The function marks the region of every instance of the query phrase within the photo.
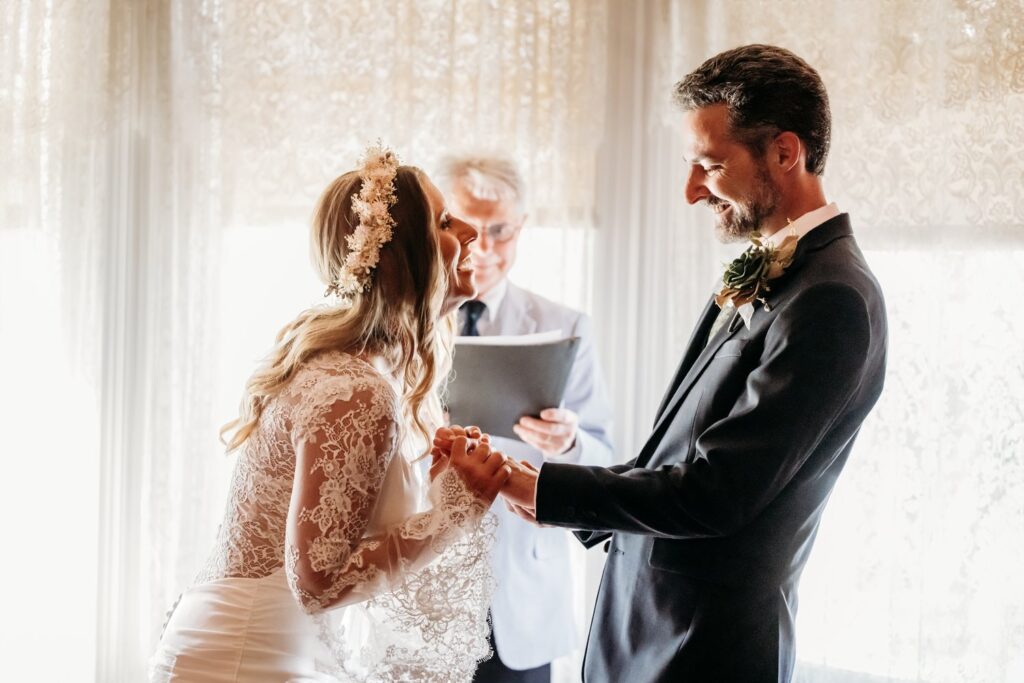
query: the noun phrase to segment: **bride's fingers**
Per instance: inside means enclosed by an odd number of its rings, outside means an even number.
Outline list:
[[[458,436],[453,440],[451,448],[451,458],[455,461],[459,462],[464,461],[467,457],[467,447],[468,441],[465,436]]]
[[[504,466],[512,467],[508,462],[508,458],[501,452],[492,450],[490,444],[485,442],[480,444],[472,451],[471,458],[481,465],[482,470],[486,475],[491,476],[500,468]]]
[[[492,454],[490,444],[483,442],[475,444],[475,445],[470,452],[473,460],[479,463],[486,464]]]
[[[508,469],[510,473],[514,469],[509,458],[499,451],[493,451],[485,464],[492,473],[500,469]]]

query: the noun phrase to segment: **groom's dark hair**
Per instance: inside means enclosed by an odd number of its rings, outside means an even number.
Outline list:
[[[807,151],[806,170],[817,175],[823,174],[830,143],[831,119],[826,89],[817,71],[799,57],[785,49],[771,45],[751,44],[727,51],[710,58],[676,84],[673,99],[685,112],[718,104],[728,105],[732,133],[758,156],[763,154],[769,142],[783,131],[794,132],[803,142]]]

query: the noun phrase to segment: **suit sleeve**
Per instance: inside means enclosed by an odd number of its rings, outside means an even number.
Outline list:
[[[580,314],[574,327],[573,334],[580,338],[580,346],[569,377],[563,402],[564,406],[578,415],[579,419],[576,443],[568,452],[560,456],[548,456],[548,462],[583,464],[604,466],[611,465],[613,461],[611,434],[612,412],[606,388],[593,342],[590,321],[586,315]]]
[[[602,530],[593,530],[579,529],[572,532],[577,539],[585,548],[589,549],[602,542],[610,539],[612,535],[612,531]],[[634,468],[636,459],[629,461],[629,462],[613,466],[605,469],[605,471],[614,474],[619,474],[627,472]]]
[[[562,464],[544,464],[538,481],[536,517],[540,523],[586,530],[620,531],[675,539],[726,536],[738,531],[755,518],[783,490],[843,412],[861,384],[868,361],[871,335],[867,304],[855,289],[838,283],[825,283],[804,291],[779,313],[767,333],[760,364],[748,377],[743,391],[728,414],[698,435],[694,461],[655,469],[610,469]]]

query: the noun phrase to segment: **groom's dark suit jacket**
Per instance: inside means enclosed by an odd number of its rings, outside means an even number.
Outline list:
[[[799,241],[793,263],[781,278],[772,282],[766,306],[757,305],[748,330],[737,317],[705,344],[718,309],[710,303],[691,339],[678,370],[659,409],[652,434],[635,461],[610,468],[545,463],[538,480],[537,519],[543,523],[573,528],[587,547],[604,542],[608,557],[597,599],[583,670],[587,683],[790,681],[795,659],[794,628],[797,582],[809,555],[824,508],[863,421],[881,393],[885,366],[887,327],[882,293],[852,235],[848,215],[842,214],[813,229]]]

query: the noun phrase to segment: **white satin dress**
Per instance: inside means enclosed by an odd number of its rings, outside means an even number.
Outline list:
[[[489,530],[484,507],[470,495],[456,472],[443,472],[428,490],[400,446],[397,396],[387,377],[364,360],[331,352],[309,362],[265,410],[255,433],[246,443],[236,466],[228,506],[213,555],[195,584],[183,593],[165,628],[150,667],[151,683],[254,683],[416,680],[429,681],[469,681],[478,660],[488,657],[486,615],[492,583],[487,560]]]

